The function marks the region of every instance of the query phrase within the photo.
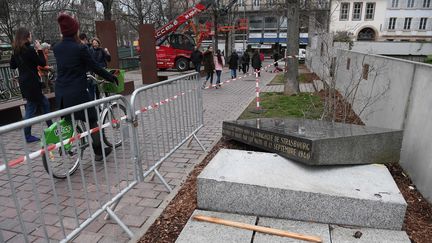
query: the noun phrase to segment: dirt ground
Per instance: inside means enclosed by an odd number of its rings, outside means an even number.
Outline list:
[[[186,223],[196,207],[196,178],[218,151],[223,148],[261,151],[261,150],[230,140],[221,139],[201,163],[197,165],[183,185],[179,192],[147,232],[140,240],[141,243],[156,243],[161,242],[166,243],[175,241]],[[432,207],[417,190],[408,176],[398,164],[386,164],[408,204],[407,213],[406,212],[403,228],[407,233],[413,243],[430,243],[432,238]],[[346,119],[348,123],[363,124],[359,117],[351,111]],[[339,109],[336,120],[341,120],[345,117]],[[344,104],[342,99],[338,99],[338,107],[343,107]],[[320,96],[325,98],[325,93],[321,91]]]

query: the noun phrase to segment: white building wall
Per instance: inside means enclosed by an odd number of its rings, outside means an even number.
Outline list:
[[[352,33],[356,36],[360,30],[366,27],[369,27],[375,30],[378,38],[380,37],[380,33],[385,17],[385,13],[387,6],[387,0],[366,1],[352,0],[337,0],[332,2],[331,8],[330,25],[330,32],[344,31],[348,31]],[[362,6],[361,19],[357,21],[358,20],[352,20],[353,14],[353,8],[354,2],[362,2]],[[365,20],[366,7],[366,3],[371,3],[375,2],[375,12],[373,20]],[[348,20],[340,20],[340,11],[341,3],[349,3],[349,9]]]
[[[424,0],[414,0],[414,5],[411,9],[407,7],[408,0],[398,0],[398,7],[392,7],[392,0],[387,0],[387,7],[385,15],[385,19],[382,31],[382,35],[384,39],[405,40],[412,40],[421,39],[427,41],[432,41],[432,0],[428,8],[423,6]],[[412,18],[412,21],[410,30],[403,30],[405,18]],[[426,30],[419,30],[420,18],[428,18],[427,21]],[[389,22],[389,18],[396,18],[395,30],[388,30]]]

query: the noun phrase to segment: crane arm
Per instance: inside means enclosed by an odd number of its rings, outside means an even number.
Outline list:
[[[157,30],[156,29],[155,35],[155,39],[157,40],[164,36],[177,30],[178,26],[179,27],[187,21],[208,8],[213,4],[214,4],[214,0],[202,0],[192,8],[183,13],[176,18]]]

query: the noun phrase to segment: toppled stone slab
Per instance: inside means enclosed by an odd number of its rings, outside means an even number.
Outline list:
[[[410,243],[411,241],[405,231],[384,230],[380,229],[360,228],[344,227],[331,225],[331,238],[333,243]]]
[[[192,219],[191,217],[185,226],[180,235],[176,241],[176,243],[204,243],[202,242],[210,243],[233,242],[250,242],[253,232],[251,231],[235,228],[222,225],[204,222],[197,221]],[[198,214],[207,216],[216,217],[222,218],[227,220],[231,220],[254,225],[256,221],[256,217],[215,212],[205,211],[199,210],[195,210],[192,216]]]
[[[325,121],[290,118],[264,118],[257,119],[230,121],[224,121],[222,131],[223,135],[238,141],[273,152],[277,153],[285,157],[311,165],[331,165],[354,164],[368,164],[379,163],[398,162],[400,158],[400,153],[402,142],[403,131],[381,128],[362,126],[350,124],[336,123]]]
[[[398,188],[386,167],[381,165],[335,166],[318,167],[304,165],[284,158],[272,153],[265,153],[236,150],[222,149],[218,153],[198,177],[197,190],[198,208],[208,210],[307,221],[388,229],[401,230],[407,205]]]
[[[329,228],[329,224],[322,224],[309,222],[297,221],[279,219],[260,217],[259,216],[258,223],[259,226],[269,227],[282,230],[288,231],[293,233],[304,234],[304,235],[320,237],[323,243],[331,243],[330,239]],[[267,234],[257,232],[254,237],[254,243],[269,243],[267,242],[276,243],[284,243],[288,242],[293,243],[305,243],[306,241],[288,238]]]

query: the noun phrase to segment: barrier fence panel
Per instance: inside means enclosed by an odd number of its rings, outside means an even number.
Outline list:
[[[135,125],[135,116],[128,101],[123,96],[115,95],[12,124],[0,127],[0,194],[1,208],[0,221],[0,242],[14,241],[23,242],[31,242],[38,240],[67,242],[73,239],[87,226],[105,212],[120,226],[130,238],[134,235],[110,208],[126,193],[142,179],[142,169],[137,152]],[[32,133],[41,137],[42,142],[26,143],[23,129],[32,125]],[[97,112],[97,123],[91,122],[92,112]],[[102,146],[102,156],[97,156],[93,151],[101,148],[98,144]],[[47,131],[47,121],[55,122]]]
[[[131,100],[132,107],[135,111],[139,125],[136,129],[141,159],[145,168],[144,177],[154,173],[162,182],[169,192],[172,189],[158,171],[159,165],[190,139],[194,139],[205,152],[205,149],[195,134],[203,127],[203,107],[202,92],[200,83],[198,73],[192,73],[137,89],[132,95]]]

